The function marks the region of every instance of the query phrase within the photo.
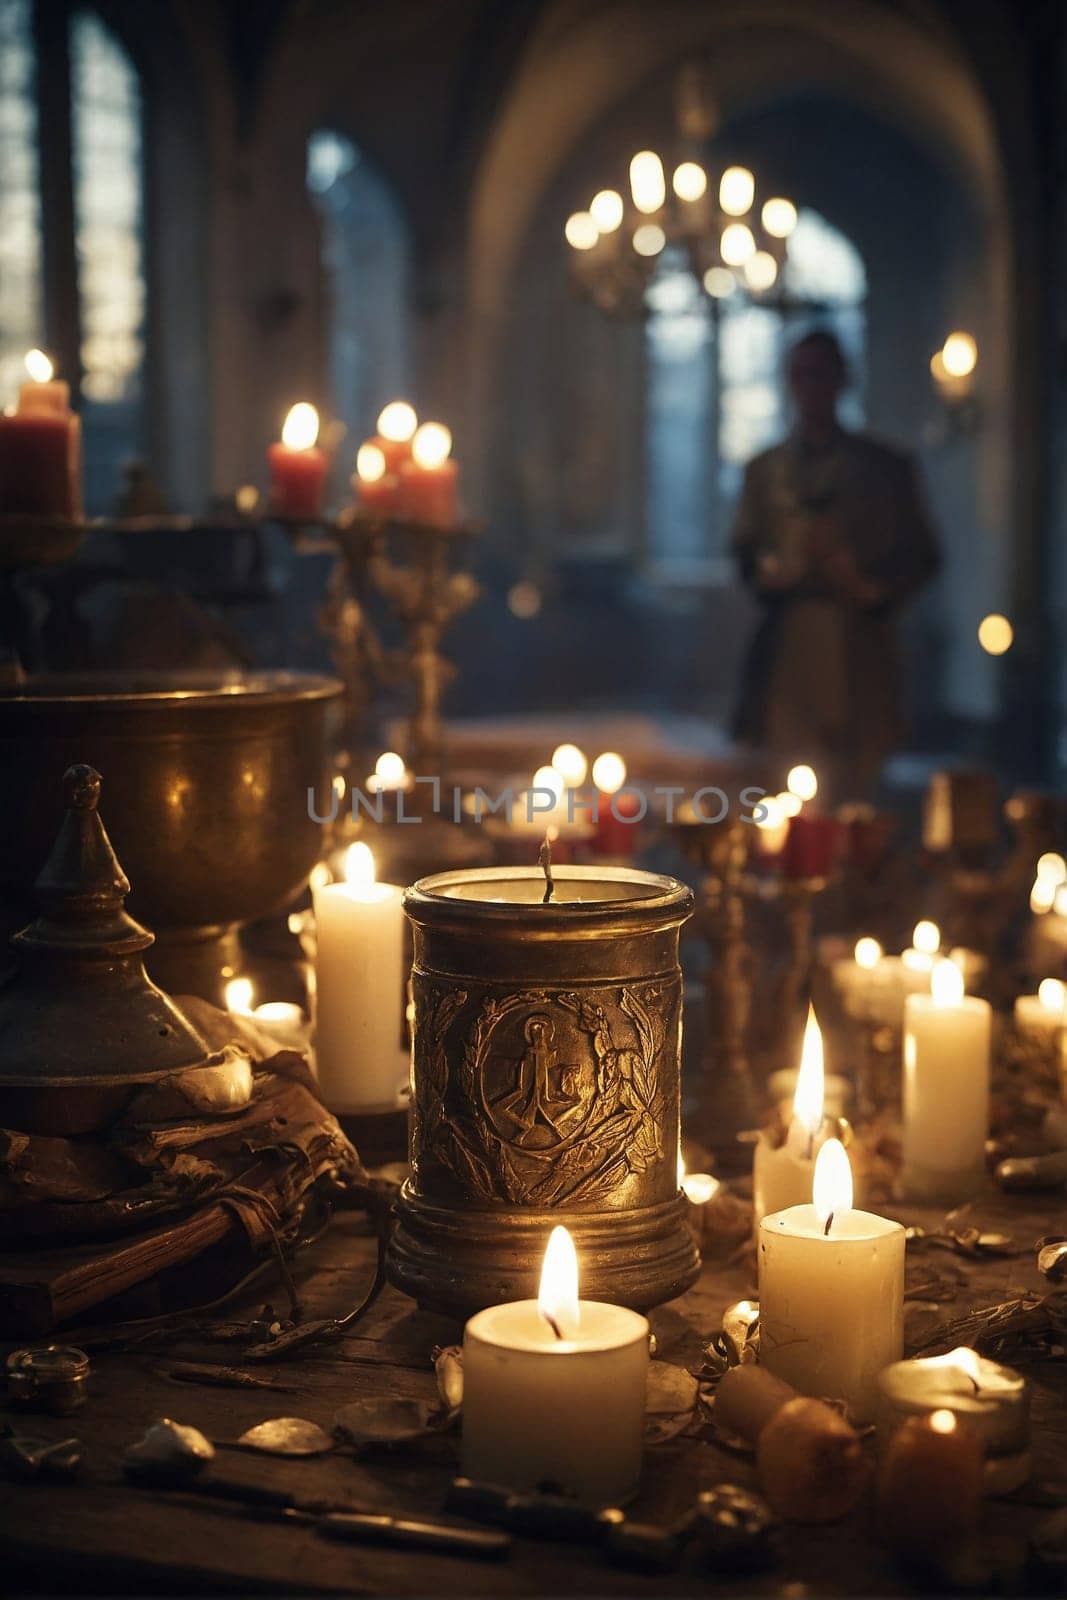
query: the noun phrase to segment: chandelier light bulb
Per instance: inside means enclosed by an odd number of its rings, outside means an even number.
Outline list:
[[[728,215],[738,217],[743,216],[751,209],[755,194],[755,177],[749,169],[738,166],[726,168],[720,180],[719,198],[720,208]]]
[[[682,162],[675,170],[672,181],[674,192],[681,201],[694,202],[704,196],[708,187],[708,179],[704,168],[694,161]]]
[[[661,159],[655,152],[645,150],[635,154],[630,163],[630,185],[634,204],[639,211],[647,215],[653,214],[661,209],[666,200],[666,187],[664,171]]]
[[[590,203],[589,214],[601,234],[611,233],[617,230],[622,222],[624,214],[624,204],[621,194],[610,188],[598,192]]]
[[[789,200],[778,196],[767,200],[762,207],[761,218],[764,230],[772,237],[782,239],[789,237],[796,227],[798,219],[797,207]]]
[[[744,271],[746,281],[751,289],[756,292],[762,292],[770,289],[775,283],[778,272],[777,262],[769,252],[758,250],[745,262]]]
[[[737,286],[736,280],[733,274],[727,267],[715,266],[708,269],[703,275],[703,284],[707,293],[715,299],[726,299],[735,293]]]
[[[731,223],[724,228],[720,242],[720,252],[724,263],[728,266],[735,267],[744,266],[756,252],[755,239],[749,227],[743,223]]]
[[[635,230],[632,241],[635,252],[642,257],[653,257],[657,255],[665,248],[666,238],[664,231],[658,224],[648,223],[640,226]]]
[[[567,220],[564,231],[567,241],[575,250],[582,251],[590,250],[597,244],[599,236],[599,227],[590,212],[584,211],[573,213]]]

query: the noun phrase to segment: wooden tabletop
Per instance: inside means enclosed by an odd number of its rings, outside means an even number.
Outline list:
[[[72,1485],[6,1484],[0,1496],[0,1555],[6,1591],[101,1593],[275,1592],[397,1594],[680,1594],[702,1592],[785,1595],[914,1593],[885,1553],[870,1504],[835,1526],[786,1528],[780,1564],[754,1577],[702,1575],[690,1570],[654,1577],[609,1566],[594,1548],[520,1539],[504,1563],[485,1563],[432,1553],[334,1543],[309,1526],[256,1519],[231,1506],[127,1486],[120,1473],[120,1453],[161,1415],[196,1426],[218,1444],[266,1418],[287,1415],[310,1419],[328,1430],[339,1407],[364,1396],[435,1399],[431,1347],[460,1340],[461,1330],[388,1289],[349,1339],[277,1362],[243,1368],[280,1389],[230,1389],[177,1381],[166,1372],[175,1358],[240,1366],[240,1347],[213,1343],[94,1355],[89,1402],[68,1419],[4,1410],[2,1419],[18,1431],[56,1440],[77,1434],[88,1456],[81,1480]],[[220,1449],[218,1465],[250,1484],[284,1485],[302,1498],[429,1516],[438,1514],[457,1464],[455,1436],[443,1436],[396,1452],[291,1460]],[[1062,1195],[1036,1206],[1031,1200],[991,1196],[974,1219],[1015,1236],[1024,1254],[978,1261],[930,1250],[909,1251],[909,1281],[958,1280],[952,1299],[921,1315],[937,1322],[1031,1289],[1047,1289],[1037,1275],[1032,1242],[1064,1224]],[[1067,1368],[1062,1361],[1032,1365],[1034,1483],[1011,1499],[988,1502],[982,1553],[1018,1592],[1027,1531],[1048,1512],[1048,1486],[1067,1487]],[[754,1484],[752,1462],[701,1437],[684,1437],[648,1450],[635,1518],[665,1522],[691,1504],[698,1491],[722,1482]],[[719,1327],[724,1306],[755,1291],[754,1255],[732,1264],[712,1261],[691,1293],[651,1315],[660,1358],[700,1371],[702,1345]],[[309,1315],[342,1314],[358,1302],[373,1272],[374,1245],[362,1217],[340,1218],[301,1260],[295,1275]],[[284,1294],[273,1286],[257,1294],[284,1306]],[[936,1220],[918,1212],[901,1220]]]

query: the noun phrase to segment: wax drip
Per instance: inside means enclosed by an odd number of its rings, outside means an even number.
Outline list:
[[[551,847],[550,838],[547,832],[539,850],[538,863],[544,872],[546,884],[542,904],[548,904],[553,901],[555,888],[552,870]]]

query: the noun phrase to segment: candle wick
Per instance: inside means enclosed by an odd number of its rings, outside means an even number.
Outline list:
[[[834,1212],[831,1211],[827,1218],[824,1229],[824,1237],[829,1236],[834,1216]]]
[[[561,1327],[553,1316],[547,1312],[542,1311],[542,1315],[552,1330],[557,1340],[563,1341],[564,1336]]]
[[[814,1133],[809,1129],[809,1137],[807,1155],[807,1159],[809,1162],[813,1159],[814,1151]]]
[[[551,847],[549,836],[547,832],[539,850],[538,863],[544,872],[546,883],[542,904],[547,904],[553,901],[555,888],[552,870]]]

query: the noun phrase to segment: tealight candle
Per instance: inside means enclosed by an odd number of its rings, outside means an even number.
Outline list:
[[[284,1048],[300,1050],[306,1047],[308,1040],[308,1022],[302,1008],[294,1003],[279,1001],[262,1003],[253,1007],[254,988],[251,980],[245,977],[237,977],[226,983],[225,998],[227,1010],[247,1018],[254,1023],[261,1033]]]
[[[720,1180],[708,1173],[688,1173],[683,1158],[679,1152],[678,1163],[678,1179],[679,1187],[689,1203],[689,1226],[699,1245],[703,1245],[707,1216],[706,1208],[722,1188]]]
[[[291,408],[283,424],[281,441],[269,446],[268,459],[271,475],[271,506],[276,515],[297,518],[312,518],[318,515],[328,461],[325,452],[316,446],[319,430],[319,419],[316,407],[306,402],[300,402]]]
[[[316,927],[316,988],[315,1049],[319,1084],[325,1104],[340,1114],[395,1109],[408,1075],[408,1058],[402,1047],[402,1017],[405,1000],[404,933],[400,887],[375,881],[373,855],[361,840],[346,851],[344,882],[312,885]]]
[[[887,1432],[907,1417],[924,1416],[935,1410],[947,1410],[971,1428],[981,1442],[985,1453],[985,1485],[987,1493],[1005,1493],[1025,1482],[1030,1473],[1029,1436],[1029,1385],[1019,1372],[979,1356],[974,1350],[963,1346],[944,1355],[898,1362],[886,1368],[878,1377],[879,1427]]]
[[[1037,1044],[1052,1048],[1057,1044],[1064,1028],[1067,985],[1057,978],[1046,978],[1039,984],[1037,994],[1020,996],[1015,1001],[1014,1020],[1017,1033]]]
[[[640,1478],[649,1349],[646,1318],[623,1307],[578,1299],[578,1259],[568,1230],[555,1227],[546,1250],[538,1298],[489,1307],[471,1318],[465,1327],[462,1457],[464,1475],[522,1491],[548,1484],[592,1509],[618,1505],[634,1497]]]
[[[985,1141],[988,1134],[991,1009],[987,1001],[964,995],[964,977],[954,962],[939,960],[931,976],[931,995],[910,995],[906,1001],[903,1058],[903,1189],[911,1197],[953,1203],[972,1197],[983,1182]]]
[[[857,1417],[868,1420],[876,1409],[878,1372],[902,1356],[905,1232],[899,1223],[852,1208],[852,1181],[847,1154],[838,1139],[829,1139],[820,1150],[815,1165],[812,1202],[762,1218],[759,1231],[760,1363],[804,1394],[845,1400]]]
[[[754,1228],[757,1234],[763,1216],[805,1203],[811,1196],[815,1159],[824,1140],[824,1070],[822,1037],[813,1010],[809,1005],[800,1065],[792,1107],[792,1114],[784,1142],[777,1144],[763,1131],[754,1149],[753,1168]]]

